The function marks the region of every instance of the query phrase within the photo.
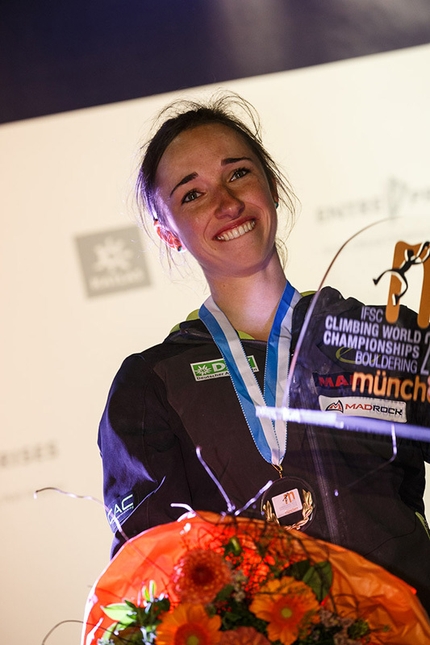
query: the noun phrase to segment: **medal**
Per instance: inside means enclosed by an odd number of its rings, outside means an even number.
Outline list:
[[[310,487],[305,481],[300,478],[294,477],[284,477],[274,482],[264,494],[262,498],[261,509],[266,521],[275,522],[287,529],[303,530],[306,526],[307,529],[314,517],[315,505],[315,495]]]
[[[210,296],[200,308],[199,314],[200,318],[210,332],[224,359],[247,424],[256,446],[263,458],[274,466],[280,477],[265,493],[262,499],[261,510],[267,521],[273,521],[287,528],[302,529],[312,521],[315,507],[314,502],[315,496],[309,485],[301,479],[293,477],[284,477],[281,464],[287,450],[287,423],[281,419],[274,421],[256,416],[256,406],[263,405],[274,407],[284,405],[284,389],[288,372],[291,347],[291,334],[293,309],[301,297],[288,281],[277,309],[267,344],[266,361],[264,377],[264,393],[262,393],[254,374],[250,367],[238,335],[223,312],[219,308]]]

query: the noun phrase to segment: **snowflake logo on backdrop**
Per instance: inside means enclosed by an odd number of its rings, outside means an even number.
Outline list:
[[[144,256],[138,229],[134,227],[129,227],[120,229],[77,237],[76,240],[87,293],[89,297],[111,293],[149,285],[149,276],[144,260]]]
[[[126,271],[130,269],[133,252],[126,245],[123,239],[108,235],[102,243],[94,245],[94,252],[97,258],[97,260],[94,265],[95,271],[100,272],[106,271],[110,273],[113,273],[117,271]]]

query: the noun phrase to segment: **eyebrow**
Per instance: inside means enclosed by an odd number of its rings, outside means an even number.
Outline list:
[[[188,183],[194,179],[198,176],[198,173],[194,172],[181,179],[181,180],[176,184],[170,193],[169,197],[171,197],[177,188],[184,184]]]
[[[190,182],[198,176],[198,172],[194,172],[187,175],[178,182],[174,187],[170,193],[169,197],[171,197],[177,188],[185,184]],[[252,162],[253,160],[249,157],[243,156],[245,157],[229,157],[221,160],[221,165],[224,166],[242,161],[248,161]]]

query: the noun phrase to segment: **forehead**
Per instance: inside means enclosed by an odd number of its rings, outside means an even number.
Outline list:
[[[189,166],[197,162],[204,164],[205,160],[246,155],[255,159],[255,155],[244,136],[224,124],[216,123],[200,125],[182,132],[168,145],[160,160],[157,170],[157,179],[160,179],[166,170],[172,171],[176,167],[185,165]]]

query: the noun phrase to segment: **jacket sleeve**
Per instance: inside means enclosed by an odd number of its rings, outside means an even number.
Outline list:
[[[104,496],[108,520],[114,534],[113,555],[125,540],[117,526],[130,538],[153,526],[173,521],[183,514],[184,509],[172,507],[172,503],[187,504],[196,511],[205,510],[221,513],[226,511],[226,505],[218,489],[196,457],[195,447],[176,411],[169,402],[164,382],[152,368],[143,353],[134,355],[125,360],[113,382],[100,425],[99,434],[99,445],[103,462],[104,480]],[[411,484],[406,481],[404,497],[421,498],[422,458],[429,459],[428,444],[421,445],[420,458],[416,473],[411,471],[414,482],[418,481],[410,495]],[[414,421],[422,425],[429,425],[427,405],[421,407],[422,415]],[[417,462],[417,451],[413,450],[413,468]],[[182,377],[179,369],[177,379]],[[414,502],[413,508],[418,508]]]
[[[126,359],[114,379],[100,424],[98,441],[103,463],[104,497],[108,521],[115,535],[112,550],[113,555],[125,539],[118,527],[118,522],[128,539],[152,526],[176,520],[184,512],[184,508],[171,508],[171,502],[191,505],[192,502],[183,455],[183,445],[175,429],[180,429],[180,420],[168,404],[163,383],[148,365],[142,355],[136,354]]]

